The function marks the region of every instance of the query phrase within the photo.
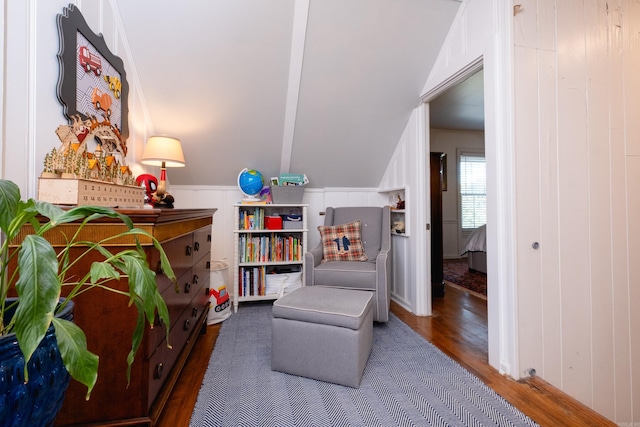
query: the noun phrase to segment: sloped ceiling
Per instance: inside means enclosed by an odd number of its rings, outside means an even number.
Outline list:
[[[175,136],[182,141],[187,167],[169,170],[171,184],[188,185],[234,185],[239,171],[245,167],[258,169],[267,178],[283,172],[306,173],[312,187],[377,187],[412,111],[418,105],[422,88],[461,2],[455,0],[187,0],[180,2],[165,0],[116,0],[155,133]]]

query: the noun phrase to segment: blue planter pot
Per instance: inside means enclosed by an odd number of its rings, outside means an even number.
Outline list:
[[[55,418],[63,403],[64,395],[70,380],[70,376],[63,364],[57,345],[52,325],[42,342],[33,355],[28,365],[29,381],[24,383],[24,359],[20,350],[14,333],[0,338],[0,426],[14,427],[23,426],[52,426]],[[69,302],[63,311],[57,316],[68,320],[73,319],[73,302]]]

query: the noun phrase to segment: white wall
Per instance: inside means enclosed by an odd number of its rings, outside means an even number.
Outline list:
[[[519,2],[519,7],[481,0],[465,2],[424,91],[435,93],[444,82],[468,68],[476,56],[470,47],[495,36],[482,52],[485,80],[486,152],[489,188],[493,195],[488,200],[488,224],[497,224],[489,230],[489,361],[501,371],[519,378],[533,368],[548,382],[621,425],[640,424],[640,318],[637,314],[640,298],[640,231],[637,219],[640,215],[640,111],[640,40],[640,4],[632,0],[608,2],[569,2],[557,0],[534,0]],[[490,31],[478,31],[487,37],[473,37],[469,20],[494,26]],[[472,7],[482,7],[490,15],[480,20],[481,11]],[[533,242],[541,244],[537,250],[532,247]]]
[[[35,0],[17,1],[3,0],[1,16],[6,41],[0,74],[2,81],[4,114],[0,116],[0,177],[13,180],[20,186],[23,197],[37,197],[37,177],[41,173],[45,154],[61,144],[54,130],[61,124],[68,123],[56,94],[59,71],[57,55],[59,44],[56,18],[70,2],[57,0],[39,1]],[[129,130],[127,163],[138,175],[142,169],[134,160],[141,155],[146,137],[153,131],[151,123],[146,119],[144,100],[133,61],[128,52],[126,38],[119,19],[119,13],[112,2],[105,0],[75,1],[90,27],[95,33],[103,33],[107,45],[112,52],[123,60],[129,86]]]
[[[442,191],[443,219],[443,258],[460,258],[466,239],[462,234],[460,228],[460,214],[457,161],[459,151],[478,152],[484,153],[485,144],[483,131],[467,131],[430,128],[430,152],[441,152],[447,154],[447,191]]]
[[[514,17],[515,135],[517,203],[517,250],[518,318],[520,366],[535,368],[544,379],[621,425],[640,425],[640,286],[640,230],[637,224],[640,217],[640,69],[640,4],[632,0],[600,2],[568,2],[564,0],[521,1],[522,7]],[[540,250],[530,248],[533,241],[540,242]]]

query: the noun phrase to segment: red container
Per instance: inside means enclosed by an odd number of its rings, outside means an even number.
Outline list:
[[[265,219],[265,223],[266,229],[273,230],[279,230],[283,229],[283,222],[281,216],[266,216]]]

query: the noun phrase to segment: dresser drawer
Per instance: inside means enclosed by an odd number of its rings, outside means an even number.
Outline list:
[[[205,227],[195,231],[193,234],[193,254],[194,262],[196,262],[200,259],[205,256],[210,252],[211,244],[211,226]]]
[[[162,244],[175,275],[178,278],[191,268],[194,262],[193,251],[193,239],[192,235],[186,235]],[[160,271],[156,271],[156,278],[159,291],[162,292],[173,283]]]
[[[206,304],[208,304],[208,298],[204,298],[200,295],[193,300],[178,318],[172,320],[172,324],[170,332],[170,343],[172,348],[168,348],[164,340],[159,344],[149,359],[147,364],[149,383],[148,391],[149,395],[149,402],[153,402],[158,394],[177,360],[188,339],[196,328],[200,328],[202,324],[202,317],[206,311]]]

